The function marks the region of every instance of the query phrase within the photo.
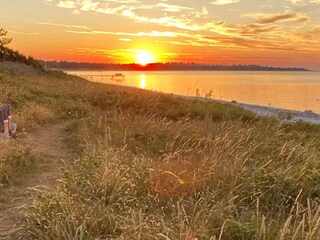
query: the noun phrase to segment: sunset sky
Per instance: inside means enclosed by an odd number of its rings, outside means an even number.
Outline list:
[[[183,0],[0,0],[0,27],[4,28],[9,31],[9,36],[14,39],[10,46],[25,54],[47,60],[57,60],[120,63],[126,63],[137,62],[137,56],[146,53],[153,61],[162,62],[194,62],[220,64],[259,64],[275,66],[299,66],[320,70],[320,0]]]

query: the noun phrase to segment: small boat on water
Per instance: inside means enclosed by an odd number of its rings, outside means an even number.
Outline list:
[[[111,76],[111,80],[120,81],[125,80],[125,75],[124,75],[121,73],[115,73],[115,74]]]

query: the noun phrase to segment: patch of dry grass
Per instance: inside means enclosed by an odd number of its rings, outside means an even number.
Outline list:
[[[31,153],[29,149],[24,146],[23,144],[18,141],[13,140],[7,141],[9,140],[0,140],[0,190],[5,187],[13,183],[15,177],[27,170],[32,164],[32,160],[33,158]]]
[[[178,161],[171,159],[170,160],[166,160],[156,167],[154,171],[150,175],[150,192],[154,194],[158,197],[167,197],[165,198],[176,197],[195,196],[204,189],[210,176],[210,172],[207,167],[205,163],[200,161],[194,160],[188,160],[186,159]]]

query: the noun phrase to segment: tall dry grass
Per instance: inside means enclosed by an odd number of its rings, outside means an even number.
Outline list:
[[[65,173],[60,188],[42,192],[32,206],[28,208],[26,228],[31,235],[31,239],[240,239],[319,239],[320,153],[320,127],[303,123],[291,124],[282,124],[273,119],[259,118],[244,110],[223,104],[182,99],[169,95],[149,93],[145,91],[91,83],[58,74],[40,75],[36,78],[13,76],[7,76],[3,85],[16,88],[23,97],[6,97],[14,106],[17,114],[21,113],[21,119],[30,119],[24,111],[31,104],[37,104],[41,116],[30,120],[40,125],[57,121],[51,114],[69,122],[69,132],[74,135],[69,144],[81,151],[82,157],[72,164]]]
[[[317,185],[319,162],[319,146],[316,140],[301,145],[301,139],[292,139],[283,125],[272,120],[261,119],[245,123],[241,120],[215,121],[209,113],[202,119],[186,117],[177,121],[165,117],[161,118],[154,114],[145,113],[138,115],[133,115],[111,110],[85,120],[75,126],[85,157],[77,162],[65,175],[63,187],[54,194],[45,192],[30,211],[29,220],[29,229],[35,238],[44,239],[53,239],[54,233],[56,238],[95,239],[296,239],[315,239],[319,237],[318,215],[317,211],[319,192]],[[52,200],[54,195],[61,205],[68,208],[61,211],[55,212],[58,208]],[[65,222],[75,224],[65,231]],[[56,219],[57,214],[67,220]],[[76,224],[72,219],[80,220]]]

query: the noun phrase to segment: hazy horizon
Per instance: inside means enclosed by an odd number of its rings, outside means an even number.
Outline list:
[[[171,66],[169,65],[187,66],[192,65],[190,66],[208,67],[206,68],[213,67],[221,67],[230,68],[234,67],[234,68],[243,66],[243,68],[248,67],[258,67],[259,69],[256,71],[260,71],[262,70],[258,70],[264,68],[267,72],[268,67],[270,71],[275,71],[278,67],[280,70],[292,69],[292,70],[296,69],[300,69],[304,71],[320,71],[318,70],[309,69],[297,66],[290,67],[286,66],[277,66],[253,64],[214,64],[208,63],[186,62],[155,62],[149,63],[144,66],[140,66],[140,64],[135,62],[129,63],[111,63],[85,62],[65,61],[63,60],[49,60],[44,62],[51,64],[55,63],[58,65],[65,63],[70,64],[69,66],[61,67],[63,69],[71,69],[74,67],[76,69],[81,70],[80,64],[88,65],[91,67],[87,70],[94,69],[99,69],[107,71],[109,70],[102,67],[111,66],[130,66],[135,65],[139,68],[135,69],[131,69],[135,71],[149,71],[147,70],[156,71],[172,71],[170,70],[159,70],[153,68],[153,66],[162,65],[166,65]],[[201,70],[198,71],[205,71],[224,70],[222,69],[215,69]],[[253,69],[247,71],[255,71]],[[130,71],[130,68],[125,70]],[[245,69],[240,70],[245,72]],[[85,66],[83,69],[86,70]],[[76,65],[74,66],[72,68],[72,65]],[[231,70],[233,69],[228,69]]]

